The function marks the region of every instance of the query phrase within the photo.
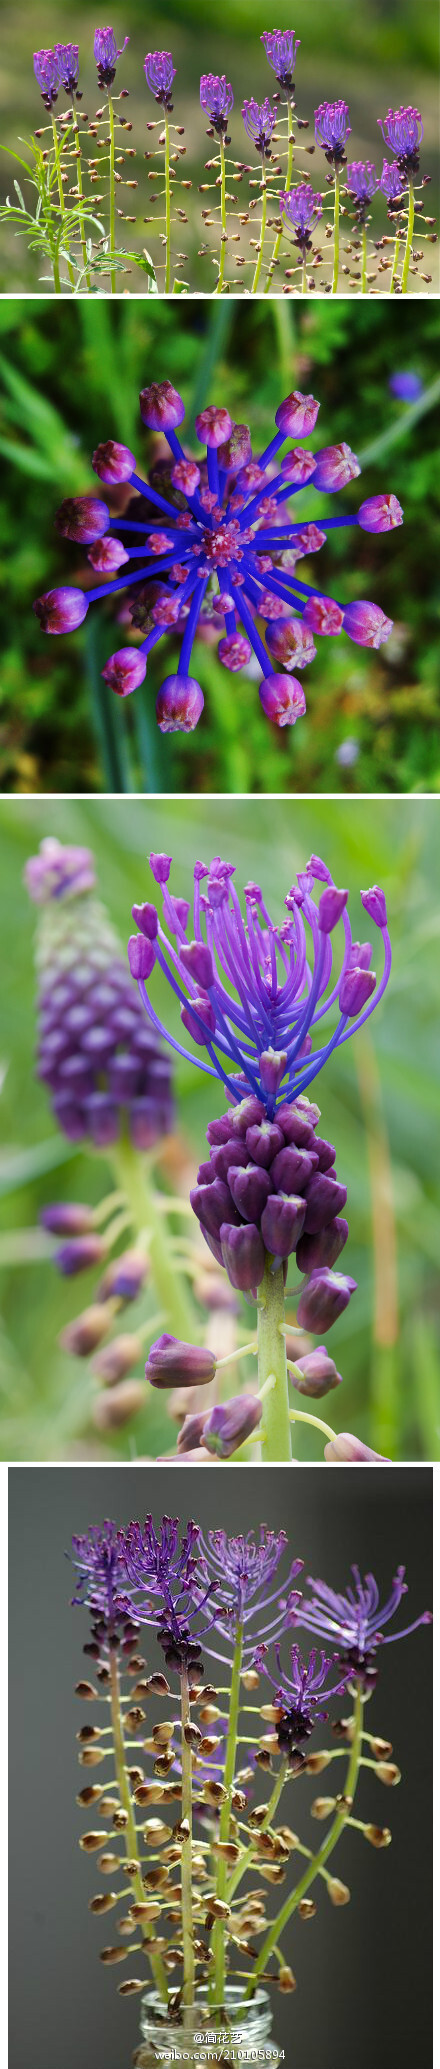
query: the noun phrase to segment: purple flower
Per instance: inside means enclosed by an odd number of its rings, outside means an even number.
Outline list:
[[[389,110],[385,118],[377,118],[385,142],[393,152],[402,173],[409,176],[417,172],[419,165],[419,145],[424,133],[422,120],[419,111],[411,107],[402,107],[394,111]]]
[[[207,1575],[215,1592],[215,1629],[225,1641],[234,1642],[238,1624],[242,1626],[244,1635],[243,1652],[245,1666],[252,1666],[255,1652],[255,1633],[251,1630],[255,1619],[269,1611],[269,1621],[262,1626],[259,1620],[258,1633],[260,1638],[271,1640],[279,1635],[295,1621],[300,1595],[292,1585],[302,1570],[303,1561],[297,1558],[291,1562],[287,1576],[280,1580],[275,1578],[287,1544],[285,1531],[277,1533],[262,1525],[258,1541],[252,1529],[247,1535],[229,1536],[222,1530],[213,1530],[201,1535],[201,1553]]]
[[[432,1615],[427,1610],[402,1629],[385,1635],[383,1628],[395,1614],[407,1589],[404,1566],[398,1567],[388,1599],[381,1605],[377,1582],[372,1574],[367,1574],[362,1581],[359,1567],[352,1565],[352,1582],[345,1594],[336,1592],[323,1581],[308,1578],[307,1584],[312,1590],[311,1600],[302,1597],[296,1620],[305,1628],[323,1636],[324,1640],[337,1646],[339,1654],[366,1687],[373,1686],[377,1675],[376,1651],[381,1644],[393,1642],[398,1638],[408,1635],[420,1625],[432,1622]]]
[[[340,99],[334,103],[323,102],[315,112],[315,140],[323,148],[329,163],[337,167],[345,162],[345,144],[351,129],[348,105]]]
[[[310,231],[312,222],[322,217],[322,196],[314,193],[309,183],[305,181],[294,189],[280,196],[280,208],[283,218],[287,218],[287,222],[296,232],[295,241],[303,252],[311,249],[311,240]]]
[[[255,1663],[257,1669],[267,1675],[275,1692],[274,1705],[279,1713],[275,1726],[280,1752],[290,1760],[294,1759],[302,1745],[310,1736],[317,1722],[327,1720],[328,1710],[322,1707],[322,1696],[328,1701],[335,1695],[343,1692],[347,1684],[347,1672],[328,1686],[328,1678],[338,1654],[327,1655],[322,1651],[317,1665],[317,1650],[312,1649],[307,1664],[301,1654],[298,1645],[293,1644],[290,1655],[291,1670],[290,1675],[282,1668],[279,1645],[275,1645],[275,1656],[279,1672],[279,1680],[275,1679],[265,1663],[265,1646],[256,1648]],[[301,1609],[295,1614],[295,1621],[302,1621]]]
[[[382,173],[379,184],[388,202],[389,209],[393,209],[400,200],[404,191],[405,181],[403,173],[396,161],[391,162],[384,160]]]
[[[123,1120],[128,1125],[133,1143],[139,1148],[149,1148],[173,1123],[169,1064],[154,1036],[148,1031],[110,921],[94,895],[95,877],[93,858],[88,849],[67,847],[50,837],[26,866],[25,879],[32,901],[42,908],[38,944],[38,988],[39,1022],[37,1072],[50,1091],[55,1119],[70,1141],[88,1138],[101,1148],[117,1140]]]
[[[257,1395],[242,1393],[221,1404],[216,1405],[204,1419],[203,1445],[210,1453],[223,1459],[233,1456],[236,1451],[257,1428],[262,1418],[262,1406]]]
[[[91,1609],[97,1628],[97,1635],[118,1638],[120,1619],[133,1616],[132,1604],[127,1593],[125,1566],[120,1554],[117,1526],[110,1520],[105,1520],[102,1525],[92,1525],[88,1532],[72,1539],[72,1561],[77,1571],[76,1591],[72,1599],[74,1605],[85,1604]]]
[[[190,1520],[180,1540],[178,1520],[164,1516],[158,1533],[149,1514],[143,1526],[134,1521],[117,1535],[121,1561],[134,1596],[134,1614],[141,1623],[153,1623],[168,1667],[178,1672],[193,1670],[195,1679],[203,1673],[200,1638],[212,1624],[212,1614],[203,1618],[201,1631],[198,1620],[212,1593],[212,1585],[199,1558],[200,1528]]]
[[[346,183],[348,194],[354,199],[357,219],[362,223],[365,219],[369,204],[378,189],[380,183],[374,165],[370,162],[355,161],[347,166]]]
[[[60,74],[58,60],[54,50],[44,49],[34,53],[33,64],[35,78],[40,89],[45,107],[50,111],[57,101],[60,84]]]
[[[103,88],[111,86],[115,77],[117,61],[129,43],[129,36],[125,37],[124,42],[120,49],[117,49],[115,35],[112,27],[106,27],[95,31],[94,40],[94,55],[97,66],[99,86]]]
[[[185,415],[183,400],[167,379],[142,390],[140,404],[144,424],[165,434],[171,456],[152,467],[150,479],[141,478],[130,450],[111,441],[97,447],[92,462],[102,481],[129,481],[137,493],[123,517],[112,517],[98,497],[73,498],[62,504],[58,527],[71,538],[92,538],[89,560],[107,575],[95,589],[59,588],[39,597],[33,607],[44,631],[55,635],[78,627],[93,601],[134,588],[132,619],[145,636],[130,664],[125,646],[109,658],[102,673],[116,693],[125,696],[142,680],[149,653],[168,634],[181,641],[176,671],[165,676],[158,693],[156,711],[161,731],[193,731],[203,708],[203,691],[191,671],[193,643],[206,615],[225,629],[218,648],[220,664],[234,672],[247,663],[252,650],[262,673],[259,697],[271,720],[280,726],[294,723],[306,707],[302,687],[290,674],[297,651],[299,668],[315,656],[311,631],[328,636],[345,630],[361,644],[378,645],[392,627],[377,605],[364,602],[345,607],[296,575],[296,560],[303,552],[320,550],[329,529],[358,524],[356,515],[324,518],[321,526],[305,527],[288,513],[288,505],[310,481],[326,494],[336,492],[360,473],[359,461],[344,441],[315,453],[299,444],[314,430],[320,404],[312,397],[295,390],[280,403],[275,416],[276,431],[261,455],[253,459],[247,426],[235,426],[225,405],[208,404],[196,418],[196,436],[207,452],[190,462],[178,434]],[[108,580],[115,546],[123,556],[122,572]],[[276,470],[274,462],[286,438],[296,440]],[[258,628],[258,617],[267,621],[266,645]],[[285,671],[276,666],[285,659]]]
[[[260,106],[254,99],[244,101],[242,109],[242,117],[247,134],[254,143],[256,149],[263,158],[271,156],[271,141],[277,117],[277,112],[267,97]]]
[[[388,385],[393,396],[400,401],[411,402],[417,400],[423,392],[423,382],[419,375],[412,372],[397,372],[390,376]]]
[[[56,44],[54,50],[54,55],[57,61],[59,74],[59,84],[67,94],[73,96],[78,86],[79,62],[79,48],[71,43],[66,45]],[[82,97],[77,94],[77,98]]]
[[[297,52],[300,47],[300,40],[296,39],[294,44],[292,31],[276,31],[263,33],[260,39],[263,43],[268,61],[277,78],[278,85],[288,90],[292,88],[296,57]]]
[[[169,111],[172,111],[172,83],[175,76],[176,69],[173,64],[172,55],[168,52],[154,52],[147,54],[144,63],[144,71],[147,83],[157,102]]]
[[[217,135],[225,137],[228,126],[228,119],[234,105],[234,96],[231,84],[226,81],[225,75],[206,74],[201,76],[200,83],[200,103],[203,111],[208,114],[209,120]]]

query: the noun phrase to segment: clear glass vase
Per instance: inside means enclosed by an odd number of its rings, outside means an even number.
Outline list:
[[[227,1985],[224,2007],[207,2010],[205,1997],[200,1993],[196,2003],[173,2014],[164,2006],[159,1993],[149,1992],[142,1998],[141,2015],[141,2042],[133,2058],[134,2069],[154,2069],[157,2062],[164,2062],[164,2069],[173,2063],[186,2063],[186,2069],[235,2069],[236,2063],[246,2069],[257,2063],[268,2064],[270,2069],[276,2069],[282,2058],[281,2051],[271,2039],[272,2009],[267,1992],[258,1987],[252,2000],[243,2005],[243,1990],[237,1985]]]

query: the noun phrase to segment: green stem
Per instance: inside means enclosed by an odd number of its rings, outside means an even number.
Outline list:
[[[183,1979],[182,1999],[184,2005],[191,2006],[194,2002],[195,1968],[193,1928],[192,1873],[192,1765],[190,1740],[187,1735],[190,1722],[189,1688],[187,1671],[183,1669],[181,1677],[181,1756],[182,1778],[182,1820],[190,1827],[187,1835],[182,1841],[181,1870],[181,1896],[182,1918]]]
[[[80,236],[86,284],[89,294],[92,290],[92,284],[87,259],[87,253],[83,209],[84,198],[82,174],[80,135],[77,115],[72,94],[72,105],[73,127],[76,141],[77,155],[75,162],[77,166],[77,180],[80,205]]]
[[[332,289],[332,293],[336,295],[338,288],[339,266],[339,230],[340,208],[340,176],[335,168],[334,222],[334,255]]]
[[[54,254],[52,258],[54,290],[56,294],[61,294],[60,274],[58,257]]]
[[[170,1332],[183,1340],[193,1341],[197,1326],[190,1296],[183,1277],[174,1262],[170,1264],[167,1235],[163,1217],[156,1205],[148,1160],[142,1159],[127,1137],[122,1137],[109,1154],[117,1180],[127,1196],[132,1215],[133,1226],[138,1233],[149,1228],[149,1253],[153,1280],[159,1304],[166,1316]]]
[[[119,1670],[116,1652],[111,1650],[109,1656],[111,1709],[115,1766],[121,1804],[127,1815],[124,1837],[127,1859],[138,1862],[136,1871],[131,1879],[133,1891],[137,1902],[145,1902],[145,1892],[139,1860],[136,1824],[130,1787],[125,1761],[125,1752],[120,1703],[120,1691]],[[165,2003],[168,2001],[167,1978],[161,1956],[148,1947],[148,1954],[155,1982]],[[148,1942],[150,1934],[145,1925],[142,1929],[142,1940]]]
[[[266,1969],[268,1961],[275,1946],[279,1940],[286,1925],[315,1878],[321,1871],[335,1847],[350,1814],[349,1810],[342,1808],[337,1812],[327,1836],[317,1854],[312,1859],[292,1894],[287,1898],[281,1911],[267,1933],[255,1962],[245,1995],[244,2002],[251,1996],[262,1970]],[[348,1766],[345,1793],[346,1797],[353,1800],[358,1779],[362,1740],[363,1704],[361,1690],[356,1693],[354,1713],[354,1733]]]
[[[402,294],[407,292],[409,270],[412,248],[412,243],[414,223],[414,184],[410,178],[409,185],[408,210],[407,231],[401,281],[401,290]]]
[[[302,282],[301,291],[303,295],[307,292],[307,282],[306,263],[306,259],[304,256],[302,266]]]
[[[220,137],[220,209],[222,238],[219,259],[219,271],[217,284],[215,290],[216,295],[221,294],[223,286],[226,251],[226,175],[225,154],[223,137]]]
[[[170,180],[170,138],[168,116],[165,108],[164,113],[165,135],[165,156],[164,160],[165,180],[165,235],[166,239],[164,293],[168,294],[170,290],[171,272],[171,203]]]
[[[397,234],[395,240],[394,254],[390,285],[390,293],[392,293],[395,285],[400,252],[400,234]]]
[[[257,260],[254,273],[251,291],[254,295],[257,291],[261,272],[266,225],[267,205],[267,186],[264,167],[263,163],[261,179],[262,201],[259,249],[257,255]]]
[[[283,1266],[272,1272],[270,1268],[271,1260],[269,1256],[266,1261],[264,1277],[259,1293],[258,1312],[258,1364],[260,1389],[269,1378],[273,1384],[265,1391],[261,1429],[264,1463],[291,1461],[292,1454],[290,1437],[288,1378],[285,1339],[281,1332],[285,1319]]]
[[[319,1418],[311,1414],[291,1408],[289,1412],[289,1418],[292,1423],[298,1422],[308,1424],[324,1434],[329,1441],[334,1441],[336,1437],[336,1433],[323,1421]]]
[[[365,224],[362,225],[362,267],[361,290],[362,294],[367,292],[367,234]]]
[[[293,114],[293,108],[288,101],[287,107],[288,141],[285,191],[289,192],[291,183],[293,162],[293,137],[291,129]],[[264,291],[266,295],[270,290],[273,272],[279,256],[283,233],[281,229],[276,236],[268,271],[268,275]]]
[[[288,1773],[288,1763],[287,1759],[282,1762],[267,1808],[265,1817],[258,1829],[257,1838],[270,1827],[275,1812],[277,1808]],[[248,1868],[252,1866],[254,1857],[255,1845],[251,1842],[232,1874],[226,1886],[226,1896],[229,1904]]]
[[[65,201],[61,172],[60,153],[60,147],[55,117],[52,112],[51,117],[54,146],[54,151],[56,168],[60,210],[62,216],[64,219],[66,214]],[[74,271],[68,259],[68,271],[70,283],[73,287],[75,283],[75,278]],[[59,267],[58,260],[54,263],[54,285],[55,283],[55,263],[58,277],[58,286],[55,291],[59,291]]]
[[[236,1631],[232,1669],[226,1753],[223,1781],[227,1796],[221,1808],[219,1835],[221,1842],[228,1844],[231,1814],[231,1797],[234,1783],[240,1702],[240,1683],[243,1649],[243,1625],[239,1623]],[[216,1920],[212,1935],[212,1947],[214,1958],[214,1967],[212,1991],[212,2002],[219,2008],[223,2005],[225,1989],[225,1944],[224,1925],[222,1920]],[[216,1897],[221,1901],[225,1900],[227,1880],[227,1861],[219,1856],[216,1883]]]
[[[109,180],[109,230],[110,252],[110,265],[115,251],[115,153],[114,114],[112,98],[109,93],[108,100],[110,135]],[[116,293],[116,276],[114,266],[111,270],[111,294]]]

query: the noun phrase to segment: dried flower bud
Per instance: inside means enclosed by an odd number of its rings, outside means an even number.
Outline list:
[[[391,1843],[392,1835],[389,1828],[380,1828],[379,1826],[371,1824],[365,1824],[363,1827],[364,1836],[370,1844],[377,1849],[381,1849],[387,1847]]]
[[[336,1799],[333,1797],[319,1797],[313,1800],[311,1807],[311,1815],[318,1820],[324,1820],[334,1811]]]
[[[300,1902],[298,1908],[298,1915],[304,1920],[309,1920],[316,1914],[317,1906],[315,1902],[311,1899],[303,1898]]]
[[[350,1901],[350,1890],[344,1883],[337,1878],[329,1876],[327,1880],[327,1890],[331,1901],[335,1907],[342,1906]]]
[[[279,1969],[278,1980],[278,1987],[282,1993],[289,1993],[295,1990],[297,1987],[296,1979],[290,1966],[284,1965]]]
[[[98,1430],[104,1432],[121,1427],[141,1410],[145,1400],[145,1390],[142,1382],[134,1379],[125,1379],[111,1389],[97,1395],[93,1404],[92,1414],[94,1423]]]

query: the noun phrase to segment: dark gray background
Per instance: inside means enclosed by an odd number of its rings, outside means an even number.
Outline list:
[[[432,1474],[430,1468],[379,1468],[223,1469],[170,1469],[77,1467],[9,1469],[10,1534],[11,2002],[11,2069],[76,2069],[79,2058],[95,2069],[129,2069],[138,2034],[139,2002],[119,1999],[115,1974],[99,1966],[98,1949],[109,1936],[87,1910],[88,1897],[101,1885],[95,1863],[77,1850],[85,1816],[74,1803],[79,1781],[74,1736],[85,1713],[71,1693],[86,1664],[81,1654],[88,1620],[85,1611],[70,1608],[71,1573],[63,1555],[73,1534],[110,1514],[121,1524],[151,1508],[156,1522],[164,1510],[236,1532],[264,1522],[288,1530],[290,1553],[303,1556],[307,1571],[342,1589],[352,1560],[375,1572],[384,1593],[398,1564],[405,1562],[410,1591],[397,1622],[406,1622],[432,1603]],[[346,1831],[335,1855],[334,1871],[352,1887],[351,1904],[335,1911],[321,1884],[316,1918],[310,1924],[293,1923],[287,1952],[299,1982],[296,1994],[285,1999],[274,1993],[274,2026],[291,2069],[397,2069],[431,2069],[431,1637],[424,1627],[405,1641],[382,1650],[380,1688],[368,1708],[368,1727],[391,1739],[403,1777],[398,1790],[384,1789],[369,1770],[360,1782],[358,1815],[392,1827],[394,1844],[383,1853],[374,1852],[359,1833]],[[308,1819],[313,1786],[304,1781],[302,1813],[295,1793],[284,1815],[315,1845],[325,1828]],[[315,1787],[330,1794],[326,1773]]]

